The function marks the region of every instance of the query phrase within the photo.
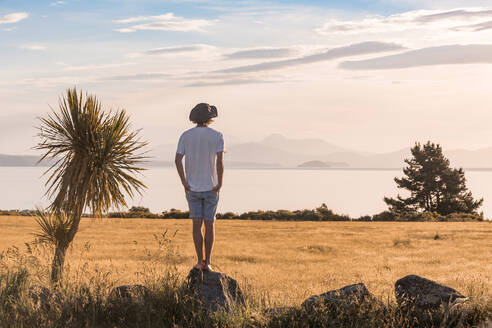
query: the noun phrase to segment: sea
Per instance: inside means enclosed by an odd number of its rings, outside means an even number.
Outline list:
[[[406,192],[397,188],[394,178],[403,176],[402,170],[390,169],[308,169],[301,168],[283,169],[256,169],[226,168],[223,187],[220,193],[218,212],[222,213],[227,212],[241,213],[254,210],[279,210],[313,209],[324,203],[335,212],[353,217],[375,214],[387,209],[382,197],[407,196]],[[39,167],[0,167],[0,210],[20,209],[33,209],[46,206],[51,202],[45,185],[47,176],[43,174],[47,168]],[[147,187],[142,194],[133,198],[127,197],[128,206],[141,206],[149,208],[152,212],[159,213],[172,208],[186,210],[187,206],[184,191],[175,169],[170,167],[154,167],[146,170],[140,177]],[[465,170],[467,185],[475,198],[484,198],[483,206],[478,210],[483,212],[486,218],[492,218],[492,170]]]

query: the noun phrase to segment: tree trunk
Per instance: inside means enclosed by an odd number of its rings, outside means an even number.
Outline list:
[[[80,221],[82,216],[75,214],[79,217],[74,219],[74,220],[68,234],[66,241],[56,246],[55,252],[52,264],[51,278],[51,282],[54,284],[58,283],[61,279],[63,274],[63,268],[65,260],[66,254],[68,248],[72,242],[78,230]]]
[[[56,247],[54,256],[52,264],[51,277],[51,283],[55,284],[59,283],[63,275],[63,269],[67,251],[75,236],[78,230],[81,217],[81,212],[77,211],[79,213],[74,213],[74,218],[72,224],[68,233],[65,240],[59,243]]]
[[[86,183],[82,190],[82,197],[73,204],[68,204],[74,207],[74,211],[68,214],[73,216],[72,224],[68,232],[65,240],[56,246],[55,253],[52,264],[51,281],[54,284],[58,283],[61,279],[63,275],[63,268],[65,260],[66,254],[68,248],[72,242],[78,230],[86,200],[86,194],[88,188]]]
[[[58,283],[61,279],[63,274],[63,268],[65,260],[66,254],[69,244],[65,244],[67,245],[57,245],[54,256],[52,264],[51,277],[51,282],[54,284]]]

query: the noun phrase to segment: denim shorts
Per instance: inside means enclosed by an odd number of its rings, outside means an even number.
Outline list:
[[[189,218],[202,218],[205,220],[215,220],[215,216],[218,202],[219,198],[219,193],[213,190],[209,191],[201,192],[190,191],[186,191],[186,198],[188,202],[189,208]]]

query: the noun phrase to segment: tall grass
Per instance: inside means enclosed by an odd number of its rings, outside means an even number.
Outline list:
[[[89,262],[69,263],[65,277],[49,296],[43,295],[36,299],[29,293],[35,288],[50,288],[49,271],[52,252],[41,244],[27,243],[24,251],[13,246],[0,254],[0,327],[389,327],[471,327],[476,326],[490,316],[492,307],[488,298],[486,284],[472,279],[467,291],[470,301],[459,309],[442,309],[432,313],[420,313],[400,309],[392,299],[379,299],[374,297],[362,303],[354,301],[321,304],[311,308],[296,306],[287,307],[272,301],[267,293],[259,291],[247,283],[241,284],[246,300],[246,308],[238,307],[229,312],[207,313],[197,305],[187,287],[184,278],[176,268],[182,259],[174,242],[174,234],[169,232],[154,235],[157,249],[147,251],[138,274],[140,282],[149,290],[143,297],[128,301],[116,297],[111,292],[114,287],[120,284],[116,267],[103,270]],[[87,244],[79,252],[88,251],[91,244]]]

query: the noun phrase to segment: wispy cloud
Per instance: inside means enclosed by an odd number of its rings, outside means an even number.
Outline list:
[[[230,80],[216,81],[200,81],[192,83],[186,85],[186,87],[197,87],[214,86],[233,85],[252,84],[256,84],[273,83],[274,81],[265,80],[253,79],[228,79]]]
[[[454,29],[458,31],[467,31],[478,32],[486,30],[492,29],[492,20],[490,21],[488,21],[476,24],[467,25],[455,27]]]
[[[127,18],[125,19],[115,20],[112,22],[119,23],[133,23],[145,21],[169,20],[175,19],[176,18],[173,13],[167,13],[165,14],[153,16],[139,16]]]
[[[122,28],[116,29],[114,30],[123,33],[128,33],[140,30],[151,30],[174,31],[187,32],[194,31],[203,32],[205,27],[212,25],[216,22],[216,20],[196,19],[192,19],[176,16],[172,13],[161,14],[163,15],[151,16],[138,16],[113,21],[119,24],[125,24],[141,22],[149,22],[147,23],[137,24]]]
[[[363,32],[370,32],[375,33],[393,31],[401,31],[410,29],[433,28],[442,28],[454,30],[457,27],[470,22],[477,24],[492,18],[492,10],[478,9],[460,9],[444,11],[417,10],[386,16],[367,16],[358,20],[332,20],[315,30],[321,34],[326,35],[334,33],[343,34],[355,34]]]
[[[274,58],[291,57],[297,55],[298,51],[292,48],[254,48],[252,49],[242,50],[227,54],[223,55],[227,59],[245,59],[266,58]]]
[[[32,45],[23,45],[22,44],[21,49],[25,50],[34,51],[43,51],[47,49],[46,46],[40,45],[30,44]]]
[[[394,43],[378,42],[363,42],[346,46],[330,49],[320,53],[291,59],[265,62],[257,64],[235,67],[217,71],[217,72],[228,73],[235,73],[254,72],[271,70],[312,63],[331,60],[344,57],[392,51],[405,49],[402,46]]]
[[[339,67],[344,69],[355,70],[367,70],[398,69],[422,66],[439,65],[464,64],[492,63],[492,44],[487,45],[450,45],[413,50],[398,54],[374,58],[365,60],[351,61],[347,61],[340,63]]]
[[[210,48],[210,46],[200,45],[186,45],[182,46],[173,46],[156,48],[144,51],[139,54],[148,55],[162,55],[179,53],[190,52],[194,52],[203,50],[206,48]]]
[[[161,80],[166,78],[170,76],[169,74],[161,73],[139,73],[141,74],[123,75],[109,76],[101,78],[101,80],[127,81],[144,81]]]
[[[15,25],[14,27],[4,28],[3,31],[10,32],[16,30],[17,28]]]
[[[52,6],[57,6],[64,5],[67,3],[64,1],[56,1],[49,4]]]
[[[0,16],[0,24],[9,24],[16,23],[22,20],[27,18],[29,15],[28,13],[22,12],[16,12],[18,13],[13,13],[2,16]]]
[[[447,20],[454,19],[467,19],[488,18],[492,17],[492,10],[481,10],[461,9],[456,10],[446,11],[432,14],[423,15],[415,19],[414,21],[427,23],[437,21]]]
[[[93,64],[74,66],[65,66],[62,70],[69,71],[74,71],[93,70],[108,69],[113,68],[117,68],[125,66],[131,65],[134,63],[126,62],[125,63],[107,64]]]

